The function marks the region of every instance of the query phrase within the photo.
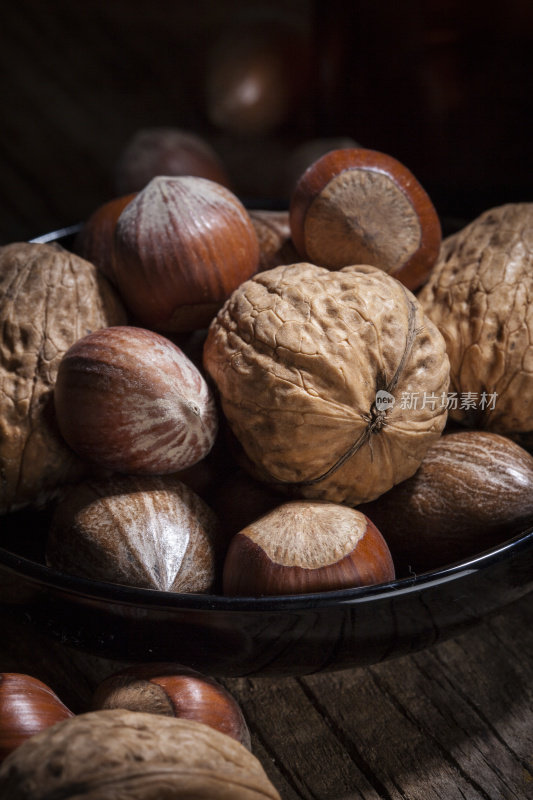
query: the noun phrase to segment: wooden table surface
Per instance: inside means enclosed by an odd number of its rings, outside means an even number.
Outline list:
[[[525,800],[533,798],[533,613],[527,596],[467,633],[424,651],[371,667],[303,677],[224,679],[224,683],[240,703],[251,730],[253,748],[284,800],[346,800],[350,798],[396,800]],[[171,3],[152,2],[147,19],[126,0],[83,4],[18,0],[0,12],[0,244],[27,238],[84,219],[97,205],[112,197],[112,169],[121,146],[135,129],[151,124],[190,125],[203,121],[196,104],[183,100],[187,75],[177,69],[171,82],[168,74],[173,55],[163,39]],[[46,681],[75,712],[87,709],[93,687],[101,678],[122,666],[67,649],[36,634],[31,637],[19,630],[4,609],[0,619],[0,671],[27,672]],[[280,153],[277,143],[241,143],[249,151]],[[210,4],[194,3],[200,16]],[[176,44],[178,48],[186,39],[181,28]],[[190,8],[188,23],[198,22]]]

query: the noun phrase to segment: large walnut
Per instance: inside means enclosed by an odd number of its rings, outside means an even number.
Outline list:
[[[125,322],[124,311],[108,281],[99,274],[95,266],[55,245],[24,243],[15,243],[0,248],[0,323],[2,334],[0,345],[0,513],[45,500],[58,486],[75,478],[81,471],[81,464],[62,440],[57,430],[53,410],[53,389],[61,356],[77,340],[94,329]]]
[[[450,399],[450,416],[457,421],[515,437],[533,440],[533,246],[533,203],[516,203],[488,210],[462,230],[444,241],[439,259],[427,284],[418,296],[426,312],[444,336],[450,361],[451,391],[458,395],[454,400]]]
[[[204,365],[219,388],[224,414],[258,477],[279,486],[291,486],[299,495],[354,505],[376,497],[415,472],[429,446],[438,438],[445,424],[449,368],[443,337],[425,316],[415,296],[395,279],[372,266],[350,266],[335,272],[306,263],[278,267],[257,275],[237,288],[211,325],[204,349]]]
[[[0,796],[10,800],[134,800],[176,800],[181,797],[190,800],[280,800],[279,794],[268,779],[258,759],[235,739],[205,724],[196,721],[147,713],[114,709],[86,713],[57,724],[27,741],[8,756],[0,768]]]

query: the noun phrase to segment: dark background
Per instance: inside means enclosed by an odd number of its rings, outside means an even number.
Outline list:
[[[533,4],[528,0],[435,0],[316,2],[309,0],[206,2],[99,0],[77,3],[72,0],[21,0],[1,6],[0,20],[0,243],[27,238],[79,221],[116,194],[114,176],[116,162],[127,141],[138,129],[163,125],[193,130],[206,138],[224,159],[237,194],[258,204],[287,205],[290,188],[290,163],[296,147],[309,138],[349,136],[365,147],[385,151],[404,162],[425,186],[442,216],[469,219],[494,204],[533,199],[531,143],[532,100]],[[213,119],[208,88],[224,71],[225,64],[243,48],[242,70],[251,69],[250,48],[259,30],[278,59],[273,72],[282,100],[274,110],[272,96],[264,95],[263,119],[252,130],[239,127],[239,116],[223,124]]]

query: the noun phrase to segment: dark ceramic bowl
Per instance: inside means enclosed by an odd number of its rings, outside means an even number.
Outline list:
[[[47,522],[46,516],[24,511],[4,517],[0,553],[0,600],[22,624],[33,625],[64,643],[90,653],[125,661],[177,661],[213,675],[294,675],[371,664],[420,649],[464,631],[533,590],[533,527],[497,546],[470,559],[445,568],[370,587],[322,593],[265,598],[227,598],[219,596],[169,593],[102,583],[62,574],[44,565],[42,549]],[[67,242],[70,230],[46,239]]]
[[[219,596],[169,593],[109,584],[65,575],[43,565],[34,554],[21,554],[21,547],[11,540],[26,541],[20,527],[36,527],[30,512],[10,517],[6,545],[0,549],[0,600],[22,624],[31,625],[66,644],[100,656],[127,661],[177,661],[213,675],[294,675],[371,664],[396,656],[412,652],[460,633],[533,589],[533,528],[472,559],[445,568],[376,586],[321,593],[263,598],[227,598]]]

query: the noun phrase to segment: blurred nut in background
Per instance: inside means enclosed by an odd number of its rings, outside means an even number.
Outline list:
[[[304,113],[307,94],[311,90],[308,82],[310,75],[310,42],[298,25],[286,17],[259,13],[232,19],[232,24],[219,33],[207,56],[204,87],[206,115],[211,124],[234,136],[260,137],[275,131],[291,119],[295,121]]]
[[[117,161],[115,179],[115,188],[118,195],[123,195],[140,191],[156,176],[181,176],[186,175],[206,178],[226,186],[230,185],[228,174],[220,158],[206,139],[193,132],[169,127],[157,127],[138,130],[127,143]]]

